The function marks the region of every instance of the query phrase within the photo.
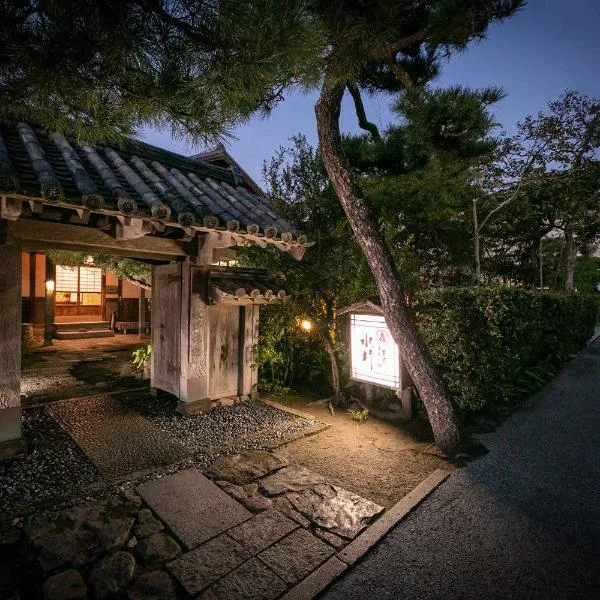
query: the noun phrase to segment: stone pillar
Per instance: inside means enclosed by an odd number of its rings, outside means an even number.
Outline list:
[[[21,409],[20,390],[21,368],[21,247],[20,240],[15,240],[11,233],[10,223],[0,222],[0,226],[3,230],[0,240],[0,459],[22,453],[25,449],[21,438]]]
[[[206,271],[187,262],[183,266],[181,304],[181,327],[179,401],[178,410],[184,414],[210,410],[208,363],[209,319],[207,312],[207,305],[205,301],[207,297]]]

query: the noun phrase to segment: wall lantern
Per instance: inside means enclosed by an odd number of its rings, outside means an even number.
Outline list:
[[[49,293],[53,293],[55,290],[55,281],[51,279],[47,279],[45,284],[46,290]]]

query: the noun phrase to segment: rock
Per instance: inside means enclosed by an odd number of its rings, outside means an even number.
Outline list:
[[[9,526],[4,528],[0,529],[0,563],[4,562],[13,557],[18,550],[21,534],[21,530],[18,528]]]
[[[134,535],[127,543],[127,548],[133,549],[134,548],[137,546],[138,542],[137,538]]]
[[[288,499],[284,496],[280,496],[275,499],[274,503],[274,507],[277,511],[293,520],[301,526],[307,528],[311,525],[311,522],[303,516],[297,511],[294,508]]]
[[[171,537],[163,533],[156,533],[138,543],[136,550],[146,564],[162,564],[172,560],[180,554],[181,550],[176,541]]]
[[[228,535],[237,541],[247,550],[254,555],[268,547],[298,527],[296,523],[274,510],[268,510],[235,527],[228,531]]]
[[[272,508],[273,504],[272,500],[259,495],[249,497],[240,500],[241,504],[252,513],[259,513],[265,510]]]
[[[257,494],[258,492],[258,484],[254,483],[244,485],[243,488],[245,492],[248,496],[253,496]]]
[[[120,492],[121,496],[133,505],[138,509],[142,507],[142,500],[140,496],[130,489],[125,489]]]
[[[338,550],[342,549],[346,545],[345,541],[333,533],[316,528],[314,534],[321,539],[327,542],[331,545]]]
[[[169,576],[164,571],[155,571],[145,573],[137,577],[134,582],[128,593],[129,600],[174,600],[176,596],[174,585]]]
[[[311,489],[298,493],[291,493],[287,496],[294,508],[306,516],[318,526],[349,539],[353,538],[368,525],[371,519],[382,512],[384,508],[372,502],[336,486],[325,484],[318,484]]]
[[[39,552],[38,560],[46,573],[65,567],[81,567],[91,563],[101,556],[118,550],[127,542],[133,522],[130,502],[110,502],[104,503],[86,503],[62,511],[54,521],[43,520],[35,522],[25,529],[27,536]]]
[[[152,512],[148,509],[142,509],[138,512],[137,521],[134,527],[134,533],[137,538],[144,539],[163,530],[163,524],[153,516]]]
[[[262,492],[269,496],[275,496],[284,494],[290,492],[297,492],[305,490],[317,484],[325,483],[325,479],[320,475],[309,470],[301,466],[288,466],[258,482]]]
[[[218,458],[207,470],[207,475],[216,479],[225,480],[237,484],[247,484],[287,465],[287,461],[272,454],[264,451],[256,450],[252,450],[240,454]]]
[[[51,577],[45,582],[43,587],[45,600],[85,600],[87,596],[87,588],[79,572],[75,569],[69,569],[69,570],[59,573]]]
[[[303,529],[298,529],[261,553],[258,558],[289,584],[295,584],[303,579],[334,553],[332,548]]]
[[[220,480],[215,482],[222,490],[235,499],[239,501],[246,499],[248,497],[245,491],[242,487],[224,480]]]
[[[133,556],[127,552],[120,551],[104,558],[92,568],[89,579],[91,585],[97,600],[106,600],[117,597],[120,592],[124,591],[133,579],[136,564]]]

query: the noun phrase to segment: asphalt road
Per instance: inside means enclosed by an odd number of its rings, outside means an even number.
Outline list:
[[[456,472],[383,540],[372,552],[321,596],[328,599],[484,599],[600,599],[600,345],[599,341],[584,351],[541,392],[493,433],[479,438],[490,450],[489,454]]]

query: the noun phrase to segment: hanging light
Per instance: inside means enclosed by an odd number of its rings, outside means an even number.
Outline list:
[[[302,319],[300,322],[300,327],[303,331],[308,332],[312,331],[313,326],[313,322],[308,319]]]
[[[49,294],[50,293],[54,292],[55,288],[55,281],[52,279],[48,279],[45,284],[46,290]]]

